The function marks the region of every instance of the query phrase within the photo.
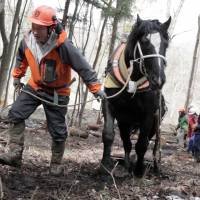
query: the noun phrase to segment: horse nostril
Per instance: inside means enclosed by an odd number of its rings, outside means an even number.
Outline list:
[[[152,76],[152,80],[153,84],[158,84],[159,82],[156,76]]]
[[[162,88],[162,87],[164,83],[162,78],[161,77],[153,76],[151,78],[152,88],[156,89],[157,87],[157,89],[160,88],[158,89]]]
[[[159,76],[158,82],[159,86],[161,86],[163,82]]]

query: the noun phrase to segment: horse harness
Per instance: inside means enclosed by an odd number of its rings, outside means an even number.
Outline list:
[[[120,91],[114,95],[107,97],[108,98],[113,98],[122,92],[127,86],[130,82],[132,85],[132,90],[127,92],[133,93],[132,97],[134,96],[136,92],[142,92],[150,90],[149,83],[147,79],[147,75],[146,70],[144,64],[144,60],[145,58],[158,57],[162,58],[166,63],[166,58],[163,56],[159,54],[155,54],[143,55],[141,47],[139,41],[138,41],[135,46],[133,56],[134,56],[134,60],[130,60],[130,68],[127,68],[125,61],[124,54],[126,43],[122,42],[117,48],[112,57],[112,74],[111,72],[107,72],[105,79],[104,86],[107,88],[119,88],[123,87]],[[139,69],[143,77],[136,81],[132,81],[131,79],[131,75],[134,69],[134,64],[135,62],[139,62]],[[136,50],[138,49],[140,56],[139,58],[136,58]]]

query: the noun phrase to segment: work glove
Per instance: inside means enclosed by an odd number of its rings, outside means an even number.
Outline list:
[[[13,82],[13,86],[16,88],[20,87],[22,84],[19,78],[15,78]]]
[[[106,95],[104,91],[102,90],[97,91],[99,92],[94,93],[94,97],[98,99],[97,100],[101,99],[102,100],[106,98]]]

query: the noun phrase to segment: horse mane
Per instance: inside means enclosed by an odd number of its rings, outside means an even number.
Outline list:
[[[126,48],[125,53],[126,61],[132,59],[133,55],[134,48],[136,43],[141,36],[147,35],[150,33],[157,32],[161,33],[162,36],[164,40],[163,41],[166,49],[168,47],[168,43],[169,37],[168,32],[162,28],[162,23],[157,20],[140,20],[140,21],[135,23],[133,26],[131,31],[128,37],[127,45]]]

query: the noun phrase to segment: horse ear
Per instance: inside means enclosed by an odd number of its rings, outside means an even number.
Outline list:
[[[140,24],[142,20],[141,19],[138,13],[137,16],[137,24]]]
[[[162,24],[163,29],[168,30],[169,26],[171,22],[171,15],[168,20]]]

